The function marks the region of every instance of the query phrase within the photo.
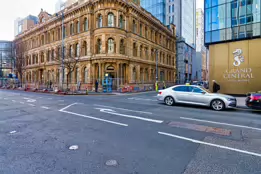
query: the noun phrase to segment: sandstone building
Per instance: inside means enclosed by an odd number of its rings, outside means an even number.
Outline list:
[[[158,80],[171,84],[175,83],[176,42],[174,25],[167,27],[149,13],[140,7],[139,0],[81,0],[63,10],[64,16],[64,54],[66,60],[66,56],[77,57],[78,62],[72,73],[68,77],[65,76],[65,82],[68,79],[71,88],[75,87],[77,82],[81,81],[81,88],[85,89],[93,87],[95,80],[99,80],[101,85],[105,74],[114,78],[113,83],[114,90],[127,85],[143,87],[153,86],[156,80],[156,51],[158,54]],[[39,14],[39,24],[16,37],[14,42],[16,46],[17,52],[23,53],[25,70],[23,77],[27,84],[38,87],[50,81],[58,87],[61,82],[61,62],[56,60],[61,56],[62,34],[62,11],[57,15],[50,15],[44,11]],[[68,70],[65,66],[65,74]]]

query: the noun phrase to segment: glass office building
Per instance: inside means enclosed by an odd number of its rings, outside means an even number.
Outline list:
[[[260,19],[261,15],[260,10],[261,0],[205,0],[205,44],[208,45],[215,43],[248,39],[260,37],[260,33],[261,27]]]
[[[164,24],[165,24],[165,17],[166,19],[165,10],[165,0],[141,0],[140,2],[142,7],[152,14],[154,16]]]
[[[0,41],[0,78],[5,78],[9,76],[9,74],[13,73],[14,67],[13,47],[13,46],[12,42],[8,41]]]

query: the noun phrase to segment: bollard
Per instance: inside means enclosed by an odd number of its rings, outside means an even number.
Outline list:
[[[86,95],[88,95],[88,89],[86,89]]]

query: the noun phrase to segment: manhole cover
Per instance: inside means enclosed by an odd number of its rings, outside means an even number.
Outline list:
[[[16,131],[11,131],[10,134],[12,134],[16,133]]]
[[[115,160],[108,160],[107,162],[106,160],[106,165],[109,166],[117,166],[118,164],[119,163]]]
[[[68,148],[71,150],[77,150],[79,148],[78,145],[73,145]]]

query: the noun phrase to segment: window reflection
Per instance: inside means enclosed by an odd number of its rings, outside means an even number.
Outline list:
[[[205,0],[205,43],[219,42],[229,40],[250,38],[260,36],[260,0]]]

